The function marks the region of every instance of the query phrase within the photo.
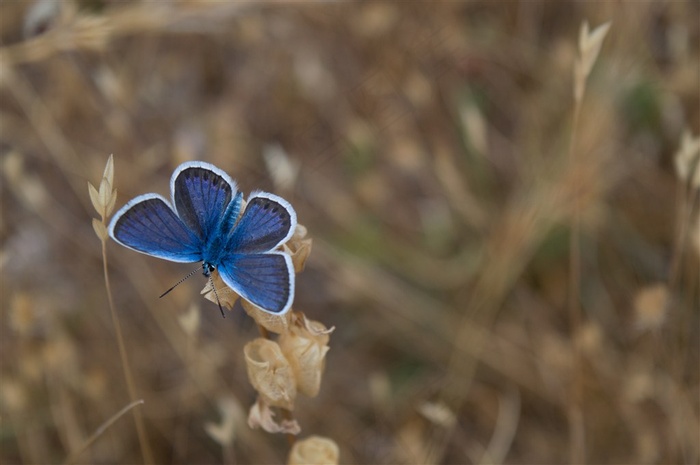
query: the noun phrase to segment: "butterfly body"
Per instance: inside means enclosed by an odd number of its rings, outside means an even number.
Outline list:
[[[120,244],[142,253],[176,262],[203,262],[203,274],[208,277],[213,270],[218,270],[224,282],[241,296],[269,313],[282,314],[290,309],[294,292],[294,272],[290,256],[276,249],[290,238],[296,226],[296,213],[289,203],[275,195],[258,191],[251,193],[242,213],[243,195],[237,191],[235,182],[223,171],[206,162],[187,162],[177,168],[171,178],[172,205],[158,194],[145,194],[130,201],[113,217],[109,229],[110,236]]]

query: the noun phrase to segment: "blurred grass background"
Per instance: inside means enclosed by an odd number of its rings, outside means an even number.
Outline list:
[[[564,463],[571,457],[572,382],[579,388],[588,463],[699,463],[699,258],[698,191],[689,191],[674,172],[673,157],[685,128],[697,135],[700,125],[700,7],[698,2],[460,2],[312,3],[79,0],[4,1],[0,2],[0,147],[1,184],[0,459],[3,463],[60,463],[105,421],[129,402],[107,304],[99,242],[92,229],[87,182],[98,183],[108,155],[114,153],[117,208],[136,195],[153,191],[167,196],[171,171],[184,160],[203,159],[226,170],[246,193],[253,189],[270,190],[290,200],[315,243],[305,271],[297,277],[295,308],[335,329],[320,396],[297,405],[302,435],[321,434],[338,442],[343,463]],[[157,297],[191,268],[146,257],[109,243],[110,275],[149,439],[157,463],[282,463],[289,449],[285,438],[247,429],[244,415],[256,396],[246,379],[242,348],[258,331],[239,307],[223,321],[214,305],[197,295],[204,282],[194,277],[160,301]],[[577,130],[574,164],[567,157],[572,130],[572,73],[582,21],[613,22],[589,81]],[[143,463],[132,419],[117,420],[77,462]],[[568,314],[570,226],[575,203],[581,207],[581,325],[573,328]],[[226,455],[204,428],[220,420],[219,404],[225,399],[236,413],[233,453]],[[202,326],[194,338],[178,322],[195,305]],[[573,364],[576,340],[582,363]]]

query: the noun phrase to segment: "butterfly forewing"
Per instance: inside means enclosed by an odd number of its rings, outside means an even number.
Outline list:
[[[177,262],[193,262],[202,260],[201,249],[201,242],[180,219],[162,197],[155,194],[147,194],[135,198],[123,207],[112,219],[109,230],[111,237],[124,246],[143,253]]]
[[[296,226],[296,215],[291,205],[282,198],[266,193],[259,192],[251,195],[240,219],[233,231],[228,243],[228,249],[233,253],[256,253],[270,251],[291,237]]]
[[[294,279],[293,266],[289,256],[282,253],[267,253],[263,254],[247,254],[233,255],[218,266],[219,273],[225,283],[245,299],[271,313],[280,314],[287,312],[291,306],[294,294]]]
[[[214,234],[219,232],[218,227],[224,213],[231,200],[236,188],[234,182],[223,172],[211,165],[199,162],[191,162],[182,165],[174,172],[171,184],[174,205],[179,216],[182,220],[204,243]]]

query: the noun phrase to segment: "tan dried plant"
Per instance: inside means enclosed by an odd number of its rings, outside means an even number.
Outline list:
[[[674,161],[677,175],[683,181],[688,183],[692,189],[696,189],[700,188],[700,136],[693,136],[687,129],[682,135],[680,145],[674,157]]]
[[[336,443],[331,439],[319,436],[311,436],[296,443],[291,450],[288,460],[288,465],[334,465],[339,463],[339,449]]]
[[[107,221],[115,206],[117,193],[113,187],[114,183],[114,164],[113,157],[111,154],[106,164],[101,181],[98,189],[88,182],[89,195],[93,206],[99,215],[100,219],[93,218],[92,223],[95,232],[101,242],[103,265],[103,271],[111,318],[116,335],[123,372],[126,382],[131,404],[127,410],[134,406],[140,405],[143,401],[137,398],[135,385],[130,367],[124,339],[122,335],[121,325],[116,312],[109,278],[106,248],[108,236]],[[145,463],[154,463],[146,436],[146,432],[140,409],[133,408],[135,425],[143,457]],[[77,452],[71,455],[71,460],[77,459]],[[84,446],[78,453],[86,448]]]
[[[580,29],[578,42],[579,54],[573,66],[574,79],[573,88],[574,100],[572,130],[569,147],[569,163],[575,167],[583,166],[577,154],[577,133],[587,80],[598,57],[604,40],[610,28],[611,22],[604,23],[591,31],[587,21],[584,21]],[[586,455],[583,397],[583,376],[581,347],[575,343],[573,369],[568,416],[570,441],[570,462],[585,463]],[[580,333],[583,326],[583,318],[580,304],[581,272],[581,192],[576,192],[569,245],[570,249],[569,311],[570,329],[573,335]]]

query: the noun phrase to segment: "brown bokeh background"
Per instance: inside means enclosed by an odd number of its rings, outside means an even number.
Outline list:
[[[700,127],[700,10],[697,2],[417,2],[355,3],[182,1],[127,2],[103,0],[0,2],[0,154],[1,178],[0,460],[5,463],[59,463],[129,401],[107,303],[100,244],[92,229],[87,182],[98,184],[108,156],[114,153],[117,206],[146,191],[167,195],[171,171],[184,160],[203,159],[226,170],[246,193],[259,188],[288,198],[315,243],[305,271],[297,276],[296,309],[334,329],[320,396],[299,401],[295,413],[305,436],[320,433],[339,444],[342,463],[563,463],[580,454],[572,437],[585,437],[584,452],[589,463],[697,463],[699,459],[699,255],[698,195],[676,176],[673,159],[685,129],[697,135]],[[192,268],[136,254],[111,242],[107,245],[111,284],[146,424],[148,442],[158,463],[285,463],[289,447],[285,438],[247,429],[244,416],[256,397],[246,378],[242,347],[258,335],[255,325],[238,306],[224,321],[215,306],[198,295],[205,281],[194,276],[162,300],[157,297]],[[573,68],[583,21],[612,24],[587,86],[578,124],[573,128]],[[79,459],[78,463],[143,463],[133,421],[128,414],[107,429]],[[580,322],[570,313],[570,231],[577,207],[581,235]],[[234,442],[226,453],[206,432],[205,425],[218,422],[222,400],[237,407]],[[196,337],[186,334],[179,320],[195,306],[202,319]]]

